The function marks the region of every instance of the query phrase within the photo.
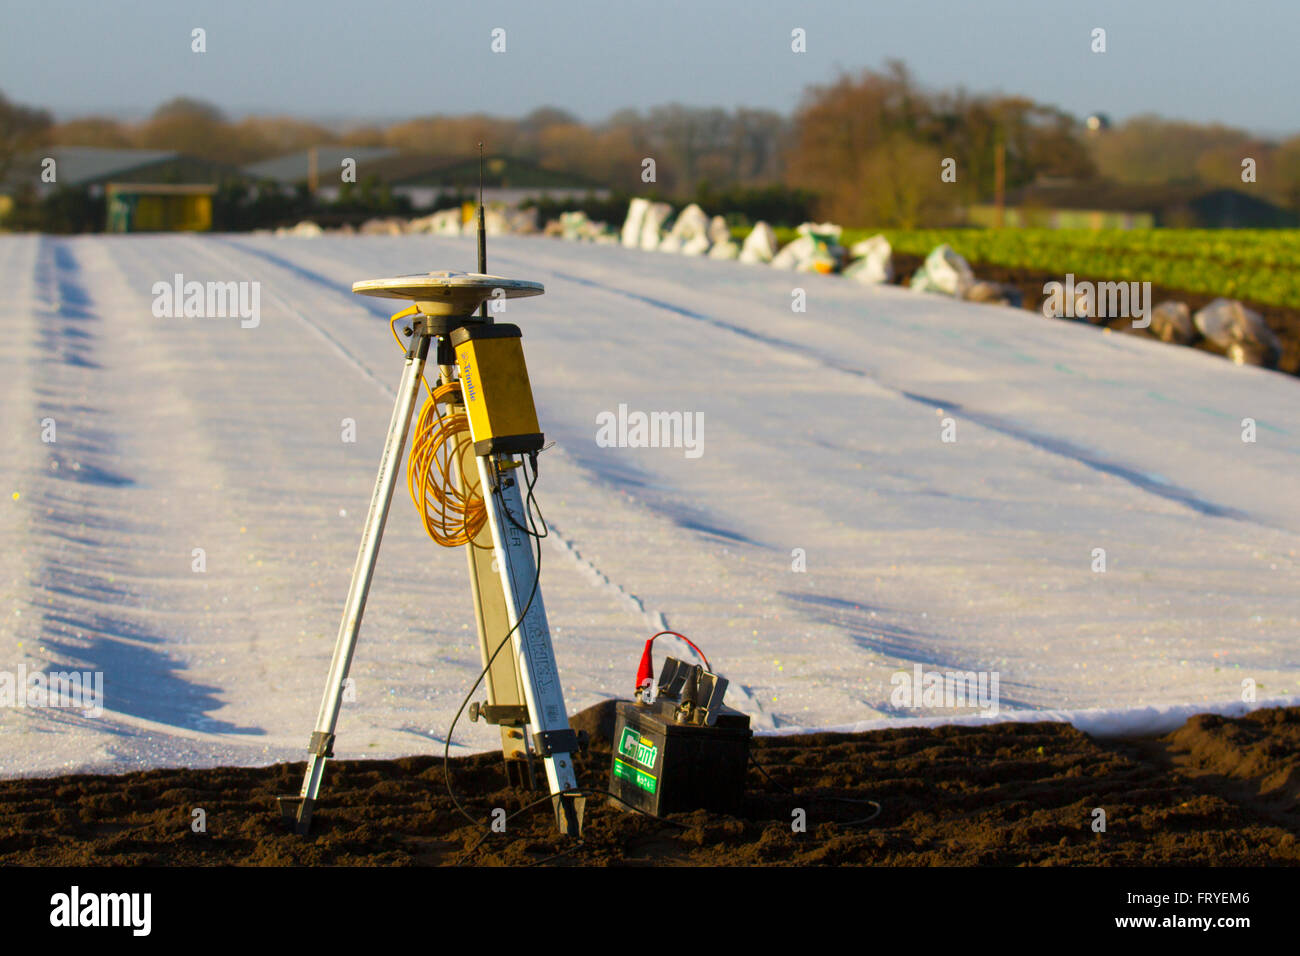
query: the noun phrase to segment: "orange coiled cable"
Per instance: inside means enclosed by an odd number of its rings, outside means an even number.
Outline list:
[[[446,547],[455,547],[472,543],[486,523],[487,513],[482,495],[465,489],[476,485],[472,480],[458,487],[457,474],[477,477],[477,467],[467,415],[450,410],[454,400],[460,398],[459,382],[443,383],[431,391],[426,380],[425,387],[429,393],[414,427],[407,471],[409,492],[427,532],[436,543]],[[394,315],[392,322],[415,312],[413,307]],[[449,407],[445,413],[438,407],[445,404]],[[394,324],[394,336],[401,346]]]
[[[439,385],[425,402],[415,426],[408,466],[408,482],[411,496],[428,534],[441,546],[454,547],[471,543],[485,524],[488,514],[482,496],[457,485],[456,474],[475,476],[477,467],[467,417],[464,412],[450,412],[451,399],[459,396],[459,384],[454,382]],[[447,404],[450,408],[445,414],[439,410],[440,404]]]

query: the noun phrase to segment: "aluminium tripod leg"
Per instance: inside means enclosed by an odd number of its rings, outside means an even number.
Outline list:
[[[577,787],[573,755],[578,751],[578,738],[569,725],[533,552],[531,536],[523,530],[529,525],[514,469],[496,474],[491,454],[477,458],[508,616],[513,632],[512,639],[527,703],[536,751],[543,759],[559,831],[580,837],[585,797],[565,793]]]
[[[344,685],[350,666],[365,607],[387,515],[427,357],[431,338],[418,324],[408,351],[354,568],[322,701],[309,746],[308,761],[300,796],[280,798],[282,816],[302,835],[309,830],[314,804],[320,789],[326,759],[333,756],[332,746]]]

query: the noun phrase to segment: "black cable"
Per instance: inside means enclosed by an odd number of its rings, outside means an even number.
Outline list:
[[[525,477],[525,485],[527,492],[524,500],[526,518],[533,530],[520,524],[508,510],[503,508],[509,521],[518,529],[526,534],[540,539],[549,536],[549,529],[540,508],[536,503],[534,491],[538,476],[537,469],[537,459],[535,451],[528,458],[532,466],[531,479],[528,474],[527,464],[523,465]],[[535,529],[538,520],[544,530],[539,534]],[[536,522],[533,517],[535,510],[537,517]],[[498,471],[498,482],[502,479]]]
[[[538,479],[537,456],[534,452],[529,458],[531,465],[532,477],[527,482],[527,489],[526,504],[530,518],[530,523],[533,523],[531,516],[534,511],[536,512],[536,520],[541,524],[543,531],[538,537],[544,538],[549,536],[549,528],[539,505],[536,501],[534,493],[535,486]]]
[[[494,832],[489,825],[488,827],[475,843],[453,864],[459,866],[464,864],[487,838]],[[544,803],[551,801],[552,797],[549,793],[547,796],[527,804],[506,817],[502,824],[507,824],[517,816]],[[479,821],[471,821],[477,826]]]
[[[756,759],[751,752],[749,756],[749,761],[763,776],[769,783],[791,796],[797,796],[794,791],[772,779],[765,769]]]
[[[528,865],[531,867],[542,866],[554,860],[575,852],[585,846],[585,842],[580,841],[556,853]]]
[[[580,794],[593,794],[608,797],[622,804],[637,813],[659,822],[687,830],[694,829],[691,825],[656,816],[643,809],[632,804],[610,791],[587,787],[576,787],[562,791],[560,796],[568,796]],[[463,865],[473,854],[494,832],[489,827],[471,847],[457,860],[455,866]],[[526,812],[552,800],[553,795],[549,795],[527,804],[505,818],[504,824]],[[538,862],[545,862],[553,856]],[[584,845],[580,840],[578,846]],[[568,852],[576,847],[563,851]]]
[[[879,802],[871,799],[828,796],[821,797],[813,795],[805,795],[821,800],[858,805],[864,804],[873,806],[877,809],[871,816],[858,820],[841,823],[835,820],[838,826],[851,827],[871,822],[881,815],[883,808]],[[763,776],[770,783],[788,795],[794,797],[800,797],[797,793],[789,788],[776,782],[750,752],[749,761]]]
[[[871,816],[858,820],[842,822],[834,821],[838,827],[853,827],[868,823],[873,821],[880,816],[883,811],[882,805],[876,801],[872,800],[852,800],[848,798],[835,798],[833,797],[829,799],[841,802],[860,803],[874,805],[876,809]]]

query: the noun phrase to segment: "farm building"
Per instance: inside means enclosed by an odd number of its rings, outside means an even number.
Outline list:
[[[316,193],[322,185],[328,188],[340,182],[345,161],[352,160],[359,170],[378,160],[398,155],[398,150],[384,147],[336,146],[319,146],[248,164],[241,169],[245,177],[255,183],[271,182],[290,192],[302,184]]]
[[[12,196],[27,192],[42,200],[59,191],[78,191],[95,200],[104,199],[106,208],[105,226],[109,231],[206,230],[212,225],[212,197],[218,185],[243,178],[237,168],[172,151],[89,147],[52,147],[23,157],[15,163],[0,192]]]
[[[206,184],[163,184],[111,183],[106,186],[107,215],[106,232],[179,231],[208,231],[212,228],[213,195],[217,187]]]
[[[211,185],[242,178],[237,168],[172,151],[86,147],[51,147],[45,150],[25,156],[15,164],[6,183],[6,191],[16,191],[29,185],[40,199],[61,188],[86,188],[92,195],[101,196],[108,183],[204,184]]]
[[[406,196],[415,208],[427,208],[443,196],[477,195],[479,180],[479,156],[453,157],[406,153],[384,148],[322,146],[249,165],[242,169],[249,180],[274,182],[289,191],[305,184],[320,200],[336,201],[347,182],[355,183],[358,188],[385,187],[395,196]],[[526,199],[546,197],[561,200],[589,197],[605,198],[610,194],[607,188],[574,173],[546,169],[516,157],[490,156],[484,160],[484,199],[514,208]]]

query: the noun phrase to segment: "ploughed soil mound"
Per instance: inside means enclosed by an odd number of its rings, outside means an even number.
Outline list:
[[[1282,347],[1278,370],[1300,376],[1300,310],[1242,300],[1250,308],[1259,313],[1278,339]],[[1041,306],[1046,297],[1043,291],[1046,282],[1063,282],[1063,276],[999,265],[970,262],[977,278],[1013,285],[1021,292],[1024,307],[1041,317]],[[1187,304],[1193,313],[1219,296],[1179,291],[1152,284],[1152,306],[1166,300],[1182,301]],[[895,253],[893,261],[897,283],[903,284],[924,263],[924,257]],[[1131,319],[1114,319],[1104,323],[1115,330],[1154,338],[1148,330],[1131,328]],[[1223,351],[1202,339],[1192,346],[1219,355]],[[1076,276],[1076,284],[1085,280],[1094,282],[1109,281],[1103,277]]]
[[[1238,720],[1199,715],[1166,737],[1101,742],[1063,723],[1016,724],[755,738],[744,812],[733,817],[700,811],[661,821],[626,811],[597,794],[589,798],[582,844],[559,838],[547,803],[519,813],[500,834],[463,819],[447,796],[440,757],[331,762],[311,835],[303,838],[281,829],[274,796],[298,792],[304,765],[139,772],[120,776],[76,776],[0,781],[0,864],[131,865],[331,864],[656,865],[1205,864],[1300,864],[1300,708],[1260,710]],[[477,820],[486,821],[494,806],[512,813],[540,795],[507,790],[499,756],[487,754],[450,761],[456,797]],[[607,786],[612,706],[607,703],[575,716],[574,725],[592,730],[592,748],[579,766],[582,786]],[[206,811],[206,833],[194,833],[191,824],[196,807]],[[792,832],[796,808],[806,812],[806,832]],[[1097,808],[1105,810],[1105,832],[1094,831]]]

